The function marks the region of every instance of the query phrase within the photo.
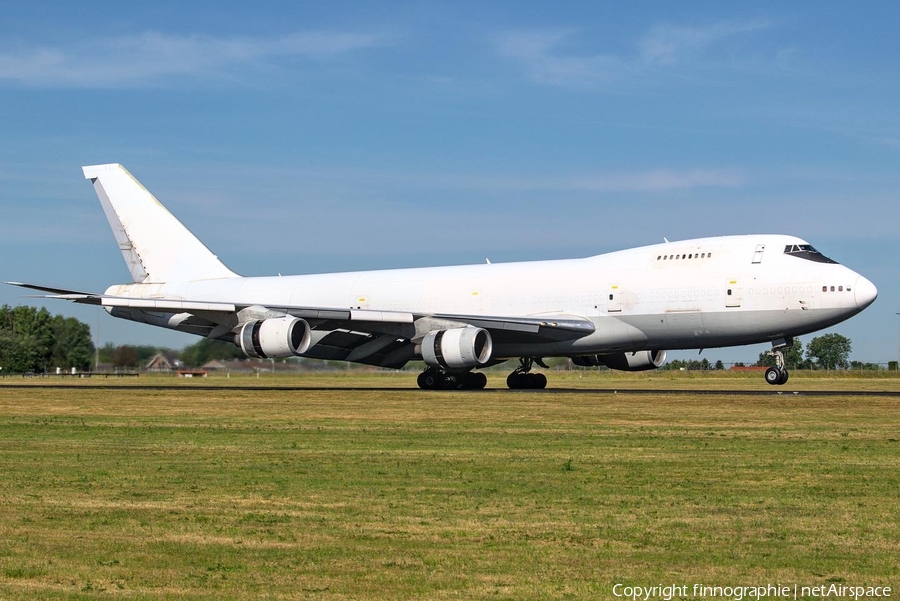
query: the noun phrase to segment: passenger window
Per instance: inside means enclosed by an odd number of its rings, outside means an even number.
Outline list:
[[[835,286],[831,286],[830,289],[831,292],[834,292],[835,290]]]
[[[727,291],[727,295],[730,296],[732,295],[732,289],[728,289]]]
[[[843,290],[843,286],[839,286],[838,289],[839,292],[842,292]]]

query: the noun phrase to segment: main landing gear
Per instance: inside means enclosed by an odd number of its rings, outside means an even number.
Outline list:
[[[419,387],[428,390],[479,390],[484,388],[487,383],[487,378],[484,373],[476,372],[447,373],[440,369],[433,367],[428,367],[418,376],[417,381]]]
[[[773,350],[767,351],[767,355],[775,357],[776,366],[768,368],[765,373],[765,378],[766,382],[772,385],[783,385],[789,380],[789,374],[785,366],[784,354],[782,349],[793,345],[793,339],[789,338],[773,342]]]
[[[544,389],[547,384],[547,379],[545,375],[541,373],[529,373],[532,368],[535,361],[533,358],[519,358],[520,365],[507,377],[507,386],[511,389]],[[539,358],[537,361],[539,365],[546,367]]]

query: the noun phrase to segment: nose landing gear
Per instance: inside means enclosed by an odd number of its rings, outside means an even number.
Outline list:
[[[793,345],[793,338],[788,338],[772,342],[774,349],[767,351],[767,355],[775,357],[776,365],[767,369],[765,373],[765,378],[766,382],[772,385],[783,385],[789,380],[789,374],[785,366],[784,354],[782,349]]]

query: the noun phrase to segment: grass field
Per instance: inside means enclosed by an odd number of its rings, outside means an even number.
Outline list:
[[[493,391],[448,393],[413,390],[410,375],[355,375],[309,376],[298,383],[325,388],[300,391],[192,390],[190,381],[180,390],[86,389],[0,388],[0,599],[611,599],[613,584],[799,584],[900,585],[900,399],[865,397],[639,395]],[[660,373],[605,380],[591,373],[553,377],[551,383],[575,387],[767,387],[759,377],[712,380]],[[787,388],[866,390],[896,389],[900,379],[832,377],[823,383],[793,376]],[[256,384],[255,378],[206,379],[203,384]],[[395,390],[327,390],[327,386],[391,388]],[[298,381],[261,377],[259,383]]]

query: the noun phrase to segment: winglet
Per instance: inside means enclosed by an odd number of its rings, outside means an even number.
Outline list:
[[[134,282],[141,283],[157,283],[239,277],[229,269],[121,165],[116,163],[83,167],[84,176],[91,181],[105,213]]]

